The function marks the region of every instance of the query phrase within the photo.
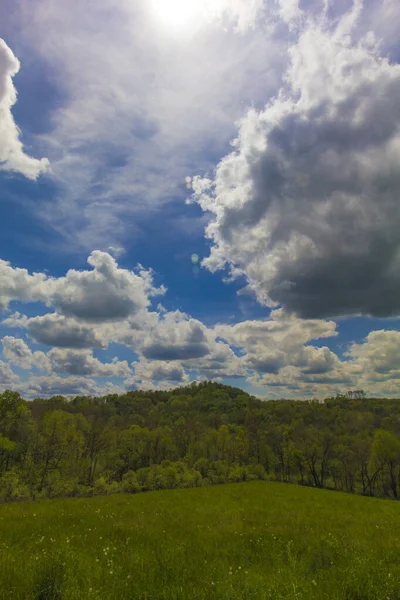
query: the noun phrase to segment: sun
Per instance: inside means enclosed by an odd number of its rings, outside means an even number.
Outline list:
[[[205,21],[210,12],[210,4],[209,0],[150,0],[151,9],[156,19],[165,27],[172,30],[181,30],[201,21]]]

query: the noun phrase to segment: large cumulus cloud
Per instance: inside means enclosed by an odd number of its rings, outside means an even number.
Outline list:
[[[64,278],[59,278],[52,287],[51,304],[63,315],[94,322],[115,321],[126,318],[149,306],[150,302],[149,296],[165,293],[164,287],[157,289],[153,286],[152,273],[138,266],[138,274],[119,267],[117,262],[110,254],[99,251],[93,251],[88,260],[89,265],[93,267],[93,271],[80,271],[70,270]]]
[[[325,21],[306,20],[298,40],[290,50],[291,63],[285,78],[285,86],[262,112],[250,111],[241,123],[233,151],[218,164],[213,179],[196,178],[194,182],[195,197],[203,209],[214,214],[205,232],[212,243],[211,253],[203,264],[212,271],[229,266],[233,276],[245,275],[249,286],[261,303],[271,306],[281,305],[304,318],[356,314],[386,316],[400,314],[400,94],[400,66],[379,55],[378,46],[371,33],[358,40],[353,32],[361,13],[362,3],[357,0],[349,13],[341,18],[334,29]]]
[[[12,79],[18,72],[20,67],[20,63],[3,39],[0,38],[0,170],[9,170],[18,172],[31,179],[36,179],[40,173],[45,172],[48,168],[48,159],[43,159],[39,160],[24,154],[23,145],[20,139],[20,132],[13,118],[11,110],[17,99],[17,94]]]

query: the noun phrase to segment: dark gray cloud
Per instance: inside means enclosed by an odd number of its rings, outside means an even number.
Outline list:
[[[278,305],[305,318],[358,314],[389,316],[400,314],[400,107],[400,66],[380,57],[372,35],[360,39],[354,34],[362,4],[357,1],[352,11],[340,18],[335,28],[309,22],[305,24],[297,42],[290,50],[291,64],[286,75],[287,88],[267,105],[263,112],[251,111],[242,122],[234,151],[217,166],[214,180],[194,179],[195,195],[203,209],[215,214],[206,231],[213,244],[210,256],[203,262],[212,272],[229,264],[234,276],[245,275],[249,286],[261,303],[272,306]]]
[[[177,384],[180,383],[187,382],[188,378],[183,367],[178,363],[172,363],[160,361],[147,361],[142,359],[138,362],[132,364],[135,374],[131,381],[140,387],[141,383],[155,382],[156,383],[165,381]]]
[[[177,311],[173,313],[166,313],[160,317],[155,328],[148,331],[141,345],[141,354],[148,359],[169,361],[201,358],[207,355],[211,352],[212,337],[205,326],[200,322],[194,319],[189,318],[184,314]]]
[[[89,257],[88,263],[93,267],[93,271],[81,271],[69,270],[65,277],[52,281],[51,294],[49,301],[59,312],[67,316],[93,323],[122,320],[148,307],[150,303],[149,296],[164,293],[164,288],[157,289],[153,286],[152,273],[139,268],[137,275],[133,272],[119,267],[115,259],[107,253],[94,250]]]
[[[77,376],[104,377],[116,378],[129,376],[131,372],[126,361],[121,361],[115,360],[111,363],[104,363],[94,357],[91,350],[81,350],[54,348],[46,354],[50,362],[50,369],[58,374],[67,374]]]
[[[142,350],[143,355],[148,359],[168,361],[201,358],[208,354],[209,348],[207,344],[203,343],[198,344],[189,342],[182,345],[171,345],[160,343],[155,343],[148,347],[144,346]]]
[[[13,327],[22,327],[26,329],[33,340],[43,345],[65,348],[99,348],[106,347],[107,343],[102,336],[100,332],[91,326],[80,323],[73,319],[69,319],[54,313],[50,313],[43,316],[32,317],[30,318],[24,316],[16,315],[3,321],[4,324]]]

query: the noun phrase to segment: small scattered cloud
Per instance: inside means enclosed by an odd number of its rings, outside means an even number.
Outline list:
[[[125,250],[123,247],[119,246],[109,246],[107,250],[108,254],[109,254],[116,259],[117,259],[124,255],[125,254]]]

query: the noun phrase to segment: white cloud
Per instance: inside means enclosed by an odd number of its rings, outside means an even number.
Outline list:
[[[47,353],[50,364],[50,369],[58,374],[67,374],[77,376],[120,378],[131,376],[131,371],[126,361],[120,361],[115,359],[110,363],[104,363],[94,357],[91,350],[79,350],[54,348]]]
[[[302,12],[299,6],[299,0],[279,0],[279,13],[282,20],[289,24],[292,24],[302,16]]]
[[[9,363],[16,364],[22,368],[26,369],[30,369],[33,361],[32,356],[32,352],[26,343],[21,339],[15,338],[11,336],[5,336],[2,340],[3,352],[3,356]]]
[[[82,396],[94,396],[98,397],[113,394],[124,394],[127,389],[123,386],[116,385],[110,382],[99,384],[93,379],[85,377],[77,377],[73,376],[64,378],[57,376],[52,375],[48,376],[33,376],[26,382],[20,385],[16,388],[25,398],[33,398],[37,397],[46,398],[56,395],[63,395],[67,397]]]
[[[237,26],[238,31],[242,32],[255,27],[258,19],[263,13],[265,6],[264,0],[212,0],[211,6],[215,6],[219,2],[220,7],[219,9],[220,13],[227,13],[229,18],[233,19]]]
[[[156,327],[145,331],[145,335],[140,346],[140,351],[144,357],[148,359],[169,361],[174,360],[197,359],[202,358],[211,352],[211,342],[209,334],[206,327],[199,321],[191,318],[179,311],[167,313],[160,315]]]
[[[270,318],[263,320],[245,321],[232,325],[216,325],[215,330],[217,336],[224,338],[232,345],[256,350],[260,346],[281,347],[286,349],[291,348],[297,348],[313,340],[338,336],[336,322],[316,319],[299,319],[281,309],[271,311]]]
[[[69,270],[65,277],[53,278],[41,273],[30,275],[25,269],[13,268],[8,262],[0,261],[0,280],[2,284],[0,294],[0,307],[6,308],[11,300],[16,300],[28,302],[40,301],[55,308],[59,314],[88,322],[102,322],[123,320],[150,306],[150,296],[161,295],[166,291],[164,287],[156,288],[153,283],[153,273],[139,265],[136,273],[119,267],[115,259],[107,253],[96,250],[89,255],[88,262],[94,270],[86,271]]]
[[[107,250],[107,251],[110,255],[116,259],[124,255],[125,254],[125,250],[123,247],[119,246],[109,246]]]
[[[257,387],[265,390],[265,396],[273,398],[297,398],[301,399],[314,397],[321,398],[333,396],[339,393],[344,393],[356,386],[357,376],[357,372],[348,363],[344,363],[335,370],[322,374],[305,374],[298,368],[290,366],[285,366],[277,373],[264,373],[266,374],[255,373],[249,377],[249,381]],[[370,388],[366,388],[368,392]]]
[[[181,364],[173,362],[156,361],[148,361],[144,359],[139,362],[133,363],[131,364],[134,369],[134,376],[125,383],[127,387],[133,386],[137,388],[157,385],[161,382],[166,382],[172,386],[176,386],[183,385],[189,382],[189,378]]]
[[[400,375],[400,332],[392,330],[371,331],[362,343],[352,343],[342,359],[327,348],[317,348],[310,346],[300,348],[298,355],[286,356],[286,365],[276,371],[264,372],[260,369],[255,371],[249,379],[254,385],[263,387],[276,397],[288,396],[293,397],[325,397],[345,392],[349,389],[363,389],[371,396],[399,397],[400,393],[399,387]]]
[[[3,350],[3,357],[11,364],[17,365],[21,368],[28,370],[34,367],[46,371],[50,370],[50,361],[44,353],[40,351],[32,352],[32,351],[24,340],[10,336],[6,336],[1,339]]]
[[[40,371],[51,372],[58,374],[66,374],[76,376],[123,378],[130,376],[132,372],[126,361],[120,361],[115,359],[110,363],[104,363],[94,357],[91,349],[56,348],[56,347],[45,353],[41,351],[33,351],[24,340],[10,336],[6,336],[2,338],[3,352],[3,356],[9,363],[28,370],[34,367]]]
[[[19,381],[19,377],[14,373],[8,364],[0,360],[0,390],[3,391],[7,389],[15,389],[16,385],[18,385]]]
[[[340,361],[335,353],[326,347],[316,347],[308,346],[300,349],[298,355],[294,357],[292,362],[293,366],[298,367],[304,375],[308,375],[312,376],[317,375],[323,375],[327,373],[331,373],[336,368],[340,366]]]
[[[29,302],[34,299],[45,302],[46,298],[46,292],[43,286],[47,279],[46,275],[42,273],[35,273],[31,275],[26,269],[16,268],[12,267],[9,262],[0,259],[0,309],[7,308],[10,301],[17,300]]]
[[[363,377],[378,381],[389,380],[400,380],[400,331],[381,330],[370,332],[363,343],[359,344],[352,344],[347,354],[349,358],[353,359],[355,363],[359,365]]]
[[[248,368],[245,364],[243,358],[235,354],[228,344],[220,342],[214,342],[210,353],[201,359],[184,361],[183,364],[186,369],[196,372],[201,378],[209,380],[222,380],[225,378],[242,378],[248,376]]]
[[[13,77],[17,74],[20,68],[20,63],[14,55],[12,51],[7,45],[4,40],[0,38],[0,170],[8,170],[18,172],[31,179],[35,179],[42,173],[48,169],[49,164],[47,159],[38,160],[29,156],[24,153],[22,141],[20,141],[20,132],[13,118],[11,110],[17,99],[17,93],[12,81]]]
[[[116,321],[125,319],[148,307],[150,303],[149,297],[166,293],[164,288],[155,288],[153,284],[153,277],[152,272],[139,267],[138,274],[128,270],[119,268],[115,259],[105,252],[93,251],[88,260],[89,265],[93,267],[93,271],[81,271],[71,270],[63,277],[49,282],[50,293],[48,303],[65,316],[72,317],[90,322]]]
[[[312,341],[337,336],[336,325],[333,321],[313,320],[302,320],[286,314],[283,310],[279,309],[271,312],[270,318],[265,320],[245,321],[232,325],[219,325],[215,327],[216,334],[227,341],[231,345],[240,349],[243,355],[240,360],[239,372],[245,370],[256,375],[256,380],[260,383],[267,384],[268,380],[275,384],[279,378],[271,378],[265,375],[281,375],[286,367],[296,368],[296,372],[299,379],[307,375],[316,375],[330,372],[339,366],[340,362],[337,356],[326,347],[320,348],[308,345]]]
[[[351,11],[339,19],[335,29],[329,23],[307,19],[298,40],[290,49],[291,64],[286,74],[286,87],[260,112],[253,110],[242,120],[234,151],[219,162],[213,180],[194,179],[194,190],[200,206],[214,215],[205,232],[213,244],[210,255],[203,264],[212,271],[229,266],[233,276],[245,275],[249,286],[261,303],[271,306],[281,305],[303,317],[320,317],[363,313],[382,317],[400,313],[400,212],[398,200],[400,188],[400,66],[381,57],[372,35],[357,41],[352,40],[353,30],[360,16],[362,3],[357,1]]]
[[[249,320],[234,324],[220,324],[210,327],[180,311],[169,312],[160,305],[152,312],[148,307],[148,296],[159,291],[154,286],[151,271],[138,270],[137,274],[120,268],[108,254],[94,252],[91,256],[92,271],[69,271],[65,277],[51,278],[39,273],[32,276],[21,268],[16,273],[7,265],[7,281],[10,282],[10,268],[18,282],[10,295],[26,302],[43,297],[60,311],[69,312],[75,316],[66,316],[57,312],[29,317],[16,313],[5,319],[2,324],[14,329],[23,328],[31,340],[52,347],[47,352],[33,350],[25,340],[11,335],[2,338],[4,362],[0,363],[1,388],[12,387],[31,397],[36,395],[73,394],[121,393],[125,389],[166,389],[187,383],[192,379],[209,379],[221,381],[227,378],[243,378],[270,397],[323,397],[355,387],[365,389],[371,393],[397,395],[391,381],[400,380],[400,331],[373,331],[361,344],[352,344],[342,358],[321,341],[338,337],[337,323],[320,319],[301,319],[281,308],[272,311],[267,319]],[[115,358],[106,364],[93,355],[93,348],[113,348],[112,344],[119,344],[134,352],[138,358],[130,368],[127,361]],[[113,294],[117,299],[118,289],[123,297],[136,300],[127,311],[113,305]],[[11,369],[10,364],[31,371],[26,382],[21,382]],[[102,386],[97,379],[123,379],[117,387],[110,381]],[[99,309],[97,298],[101,293],[104,297]],[[95,317],[91,313],[92,304]]]
[[[68,396],[85,395],[96,395],[98,388],[96,381],[88,378],[72,376],[65,378],[53,375],[49,376],[31,376],[28,381],[18,386],[18,391],[29,398],[36,397],[50,397],[54,395],[64,395]]]

